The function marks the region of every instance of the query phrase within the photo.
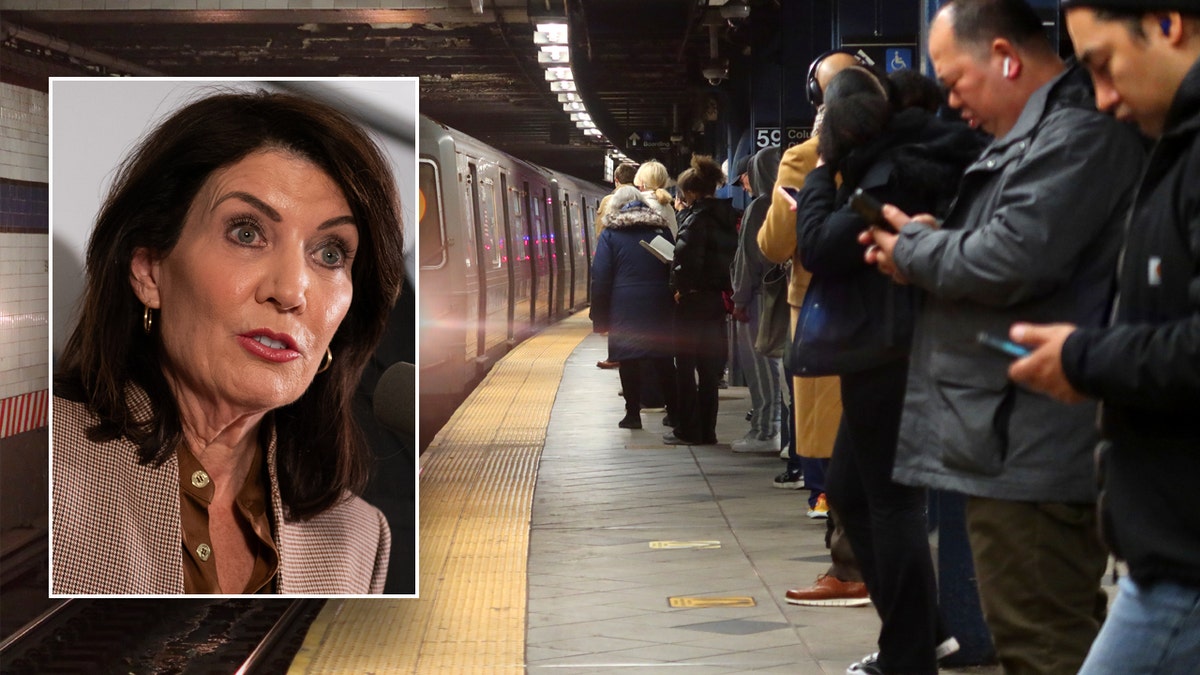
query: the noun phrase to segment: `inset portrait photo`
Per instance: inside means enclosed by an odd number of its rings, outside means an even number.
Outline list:
[[[417,84],[415,78],[257,81],[184,79],[52,78],[50,86],[50,223],[52,243],[51,595],[416,595],[417,487],[414,415],[415,297],[410,275],[414,227]]]

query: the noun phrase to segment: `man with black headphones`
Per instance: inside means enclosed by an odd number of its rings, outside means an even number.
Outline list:
[[[792,270],[787,299],[792,311],[790,324],[793,329],[811,276],[801,265],[796,248],[796,214],[779,190],[780,186],[801,187],[807,175],[815,166],[824,87],[841,69],[862,63],[858,57],[844,49],[818,55],[808,70],[806,85],[809,100],[818,110],[813,136],[803,143],[788,148],[783,154],[767,214],[757,237],[758,245],[767,259],[779,265],[792,259]],[[790,378],[794,415],[787,469],[774,478],[774,487],[789,487],[789,483],[804,481],[810,492],[808,518],[829,518],[824,495],[823,466],[828,464],[842,412],[838,377]],[[787,590],[786,601],[791,604],[823,606],[857,606],[870,604],[869,595],[848,540],[833,513],[827,540],[833,561],[828,571],[810,587]]]

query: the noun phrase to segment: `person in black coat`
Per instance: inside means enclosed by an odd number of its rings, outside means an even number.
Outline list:
[[[1200,12],[1195,4],[1168,0],[1070,0],[1062,3],[1075,48],[1094,77],[1097,107],[1136,122],[1140,130],[1155,141],[1128,220],[1118,279],[1118,298],[1108,326],[1013,324],[1011,338],[1036,349],[1012,364],[1008,372],[1015,381],[1067,403],[1100,398],[1102,441],[1097,451],[1101,485],[1100,509],[1103,532],[1115,555],[1129,565],[1113,605],[1079,672],[1085,675],[1195,672],[1200,660],[1200,492],[1195,485],[1200,474],[1200,257]]]
[[[653,373],[658,379],[669,417],[674,409],[675,370],[672,359],[671,316],[673,301],[668,285],[669,267],[641,245],[659,236],[673,243],[669,225],[634,186],[623,186],[613,193],[593,260],[591,317],[596,333],[608,332],[609,358],[618,362],[626,412],[618,427],[630,429],[642,429],[640,415],[643,372]]]
[[[716,427],[719,382],[725,366],[728,342],[725,321],[726,312],[722,293],[732,289],[729,269],[737,247],[737,234],[731,200],[715,198],[714,193],[725,177],[719,166],[708,156],[693,156],[690,168],[684,171],[677,180],[679,194],[687,208],[681,212],[670,282],[675,298],[674,324],[678,411],[672,415],[676,428],[664,435],[664,442],[671,444],[717,444]]]
[[[853,192],[860,188],[880,201],[935,214],[946,213],[962,173],[983,147],[982,139],[964,126],[941,122],[920,108],[893,112],[884,83],[864,67],[851,67],[837,74],[827,87],[824,125],[818,146],[820,165],[809,173],[797,198],[797,246],[803,264],[813,275],[803,306],[791,357],[799,375],[840,375],[843,413],[826,482],[827,498],[841,518],[882,624],[878,653],[851,667],[855,672],[926,674],[937,673],[936,646],[942,641],[934,571],[926,533],[924,490],[891,481],[903,401],[913,324],[918,297],[914,289],[897,285],[867,264],[857,237],[870,224],[847,203]]]

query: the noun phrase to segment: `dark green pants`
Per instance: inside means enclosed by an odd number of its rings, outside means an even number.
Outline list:
[[[1099,585],[1107,564],[1107,554],[1098,537],[1094,504],[1032,503],[969,497],[966,509],[967,525],[985,619],[991,631],[998,658],[1007,675],[1044,674],[1076,675],[1105,616],[1107,598]]]

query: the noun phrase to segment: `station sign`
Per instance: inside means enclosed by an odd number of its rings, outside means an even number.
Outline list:
[[[655,130],[643,130],[645,131],[633,132],[626,138],[627,148],[664,149],[669,149],[671,146],[670,134],[666,132]]]
[[[778,127],[756,127],[754,133],[756,151],[772,146],[779,145],[785,149],[804,142],[812,137],[812,127],[807,125],[802,127],[787,127],[786,132],[786,140]]]

